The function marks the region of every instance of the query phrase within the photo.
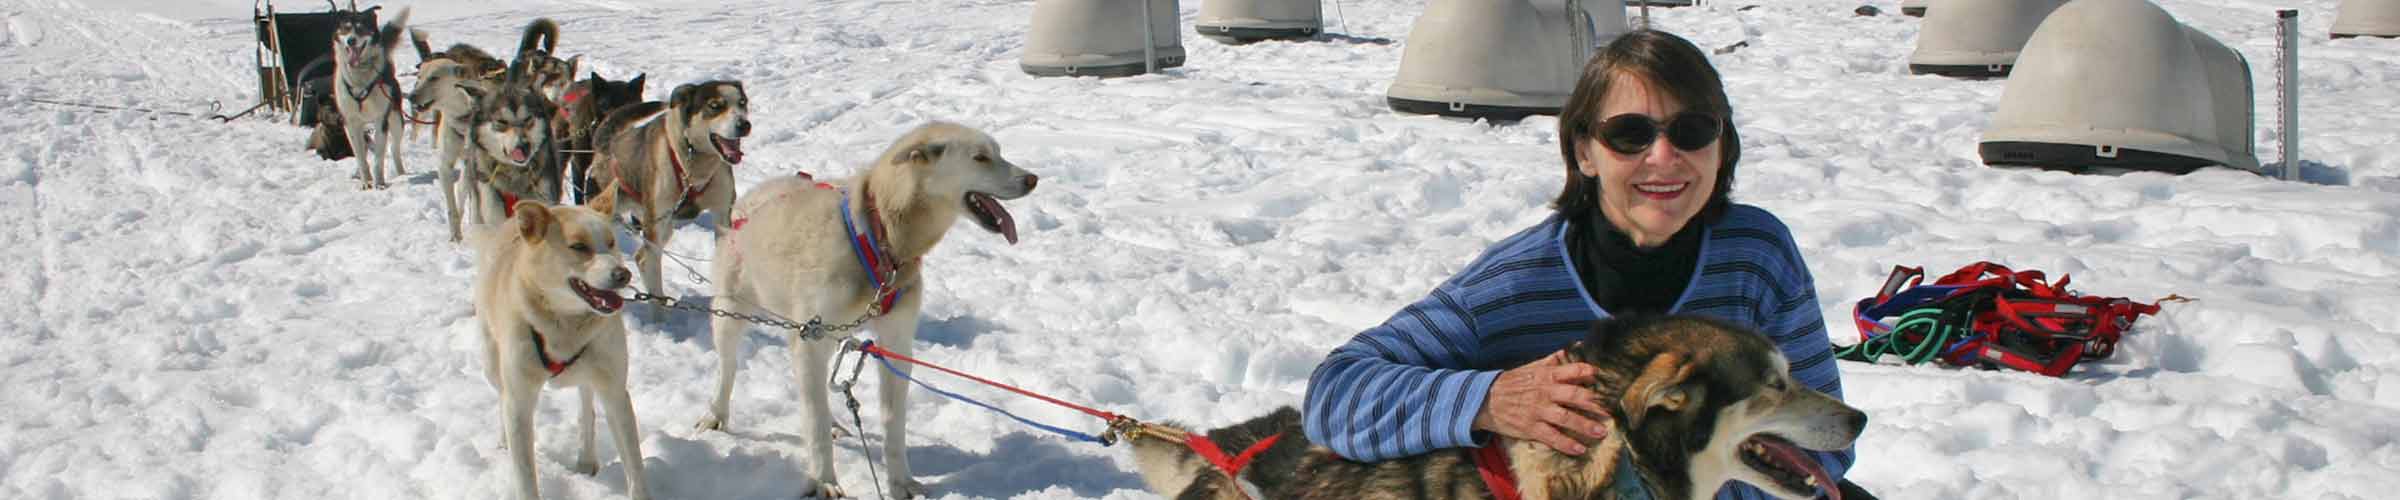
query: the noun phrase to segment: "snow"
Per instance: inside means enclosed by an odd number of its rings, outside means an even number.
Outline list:
[[[1032,78],[1016,68],[1030,1],[825,1],[804,6],[530,0],[412,3],[434,42],[507,47],[530,16],[554,16],[565,26],[561,49],[612,78],[647,71],[655,98],[675,83],[727,77],[747,81],[758,131],[737,174],[743,186],[796,171],[850,174],[910,126],[942,118],[992,131],[1011,159],[1045,177],[1034,195],[1010,203],[1024,237],[1016,247],[964,224],[934,255],[918,355],[931,361],[1127,415],[1219,426],[1297,403],[1316,359],[1457,271],[1486,244],[1542,218],[1560,175],[1552,118],[1503,126],[1390,113],[1381,100],[1421,0],[1329,1],[1327,41],[1226,46],[1182,33],[1191,65],[1156,75],[1111,80]],[[1981,260],[2072,275],[2083,292],[2148,299],[2173,293],[2198,298],[2141,321],[2114,358],[2056,380],[2027,374],[1843,363],[1850,401],[1872,415],[1851,478],[1888,498],[2362,498],[2388,495],[2400,457],[2400,129],[2386,114],[2400,105],[2400,41],[2325,38],[2335,0],[2160,0],[2172,14],[2246,53],[2257,83],[2261,159],[2275,161],[2273,8],[2301,7],[2302,183],[2218,169],[2187,175],[2083,176],[1981,167],[1974,148],[2003,84],[1907,75],[1916,18],[1852,16],[1856,0],[1782,0],[1656,10],[1660,24],[1709,47],[1750,43],[1714,60],[1727,78],[1746,146],[1736,199],[1770,208],[1791,225],[1815,274],[1833,338],[1854,338],[1848,308],[1898,263],[1943,270]],[[217,122],[36,104],[38,98],[192,111],[245,107],[255,93],[244,1],[9,0],[1,3],[0,144],[1,251],[0,358],[0,499],[503,498],[512,490],[467,298],[472,258],[445,239],[426,140],[408,143],[409,174],[391,190],[360,192],[337,165],[299,150],[306,131],[265,119]],[[633,390],[653,491],[659,498],[785,498],[807,486],[786,341],[758,330],[745,345],[732,432],[698,432],[717,363],[702,317],[632,309]],[[920,390],[911,401],[911,462],[941,496],[981,498],[1147,498],[1125,452],[1043,434]],[[550,498],[623,498],[623,469],[605,443],[598,476],[575,476],[570,393],[551,391],[537,417],[539,485]],[[1044,421],[1092,432],[1099,424],[1080,414],[934,375],[928,379]],[[870,493],[868,462],[853,436],[836,447],[844,485]],[[707,302],[700,274],[669,264],[669,294]],[[670,251],[708,256],[706,231],[686,225]]]

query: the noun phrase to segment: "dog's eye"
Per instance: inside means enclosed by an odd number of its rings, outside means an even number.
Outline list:
[[[987,155],[983,154],[977,154],[974,158],[975,161],[980,162],[989,162],[991,158]]]
[[[712,100],[709,105],[709,109],[713,111],[723,111],[726,107],[725,101],[719,100]]]
[[[568,247],[579,253],[583,253],[587,254],[592,252],[591,247],[584,243],[574,243]]]
[[[1786,389],[1786,381],[1781,377],[1770,377],[1768,380],[1766,385],[1769,389],[1777,391],[1782,391]]]

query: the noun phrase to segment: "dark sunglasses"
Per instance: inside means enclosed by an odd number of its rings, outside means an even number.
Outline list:
[[[1660,135],[1664,135],[1675,148],[1685,151],[1694,151],[1708,146],[1717,140],[1722,130],[1722,121],[1712,114],[1696,111],[1685,111],[1675,115],[1663,124],[1650,116],[1632,113],[1616,115],[1603,120],[1598,127],[1598,136],[1609,150],[1626,155],[1638,155],[1647,151]]]

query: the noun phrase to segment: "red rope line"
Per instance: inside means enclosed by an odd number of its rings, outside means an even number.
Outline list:
[[[870,343],[860,347],[861,352],[922,366],[987,385],[996,387],[1071,409],[1112,422],[1124,418],[1116,414],[1070,403],[1047,396],[929,363],[891,352],[878,345]]]

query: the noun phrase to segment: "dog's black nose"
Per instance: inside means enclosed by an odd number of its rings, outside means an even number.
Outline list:
[[[1024,178],[1023,184],[1026,191],[1030,192],[1035,188],[1038,182],[1038,175],[1028,174]]]
[[[738,123],[736,132],[738,136],[745,137],[750,134],[752,126],[749,120],[744,119]]]
[[[625,284],[629,283],[632,277],[631,271],[623,267],[619,267],[611,271],[610,278],[611,282],[621,287]]]
[[[1862,412],[1852,411],[1845,423],[1854,435],[1862,432],[1867,422],[1867,416]]]

